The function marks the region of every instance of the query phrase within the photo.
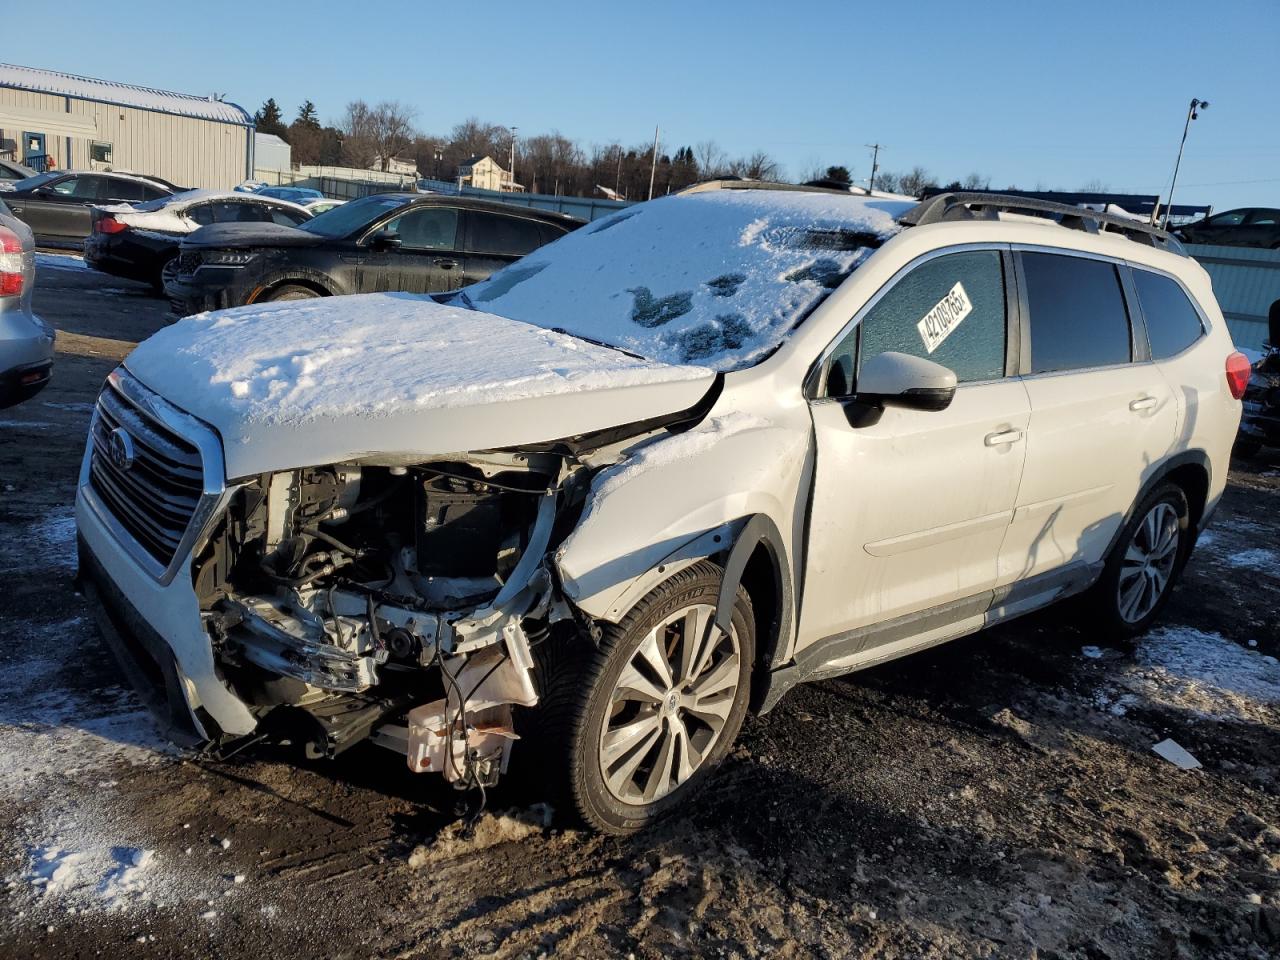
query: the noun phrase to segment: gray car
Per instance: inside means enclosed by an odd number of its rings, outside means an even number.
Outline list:
[[[0,408],[11,406],[37,394],[50,381],[54,351],[55,331],[32,313],[32,299],[35,277],[35,246],[32,231],[13,215],[4,202],[0,199]]]

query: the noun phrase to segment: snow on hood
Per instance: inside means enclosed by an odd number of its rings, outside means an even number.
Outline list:
[[[223,438],[228,477],[362,458],[395,460],[547,441],[681,411],[697,403],[716,377],[708,368],[651,361],[523,322],[440,304],[428,297],[405,294],[370,294],[247,307],[187,317],[143,342],[125,361],[126,368],[154,392],[213,426]]]
[[[584,336],[670,363],[697,362],[723,371],[753,364],[776,348],[802,318],[868,256],[872,248],[901,229],[895,218],[908,209],[909,203],[839,194],[761,189],[712,191],[675,196],[630,207],[561,238],[462,292],[479,309]]]

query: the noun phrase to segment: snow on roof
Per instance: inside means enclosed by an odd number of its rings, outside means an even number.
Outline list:
[[[760,189],[710,191],[670,197],[630,207],[575,231],[460,293],[457,299],[482,310],[619,347],[661,362],[702,364],[723,371],[751,365],[776,348],[799,321],[881,243],[901,229],[896,220],[912,204],[843,194]]]
[[[288,146],[288,143],[278,136],[272,134],[255,131],[255,142],[259,144],[269,144],[274,146],[278,145],[283,146]]]
[[[102,80],[47,70],[0,63],[0,86],[35,91],[183,116],[241,125],[252,125],[253,119],[244,109],[233,103],[195,95],[172,92],[147,87]]]

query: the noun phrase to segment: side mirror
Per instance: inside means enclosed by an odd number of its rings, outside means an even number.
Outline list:
[[[376,251],[384,251],[398,249],[401,245],[401,240],[398,233],[386,229],[378,231],[371,235],[369,242],[369,246]]]
[[[869,426],[879,421],[885,407],[893,406],[922,411],[935,412],[947,409],[954,398],[957,382],[956,374],[948,368],[927,359],[891,351],[876,355],[862,364],[853,403],[846,406],[851,426]]]

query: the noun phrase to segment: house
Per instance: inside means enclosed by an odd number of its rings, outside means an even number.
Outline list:
[[[377,155],[369,169],[375,171],[408,176],[416,178],[418,174],[416,159],[406,158],[393,156],[388,160],[384,171],[383,158]]]
[[[0,154],[42,171],[47,168],[121,170],[157,176],[184,186],[229,189],[254,174],[254,120],[242,107],[213,96],[193,95],[29,67],[0,63]]]
[[[500,166],[490,156],[472,156],[457,167],[458,186],[468,186],[479,189],[508,192],[523,192],[524,186],[513,181],[511,174]]]

